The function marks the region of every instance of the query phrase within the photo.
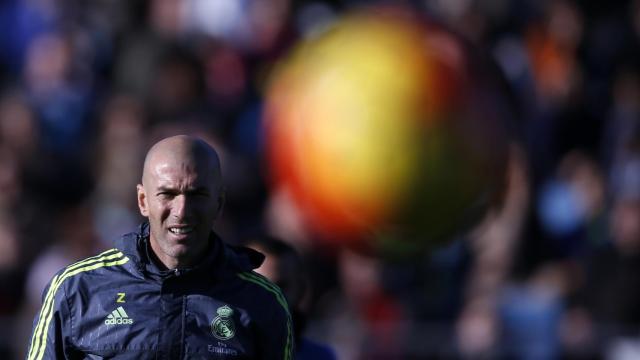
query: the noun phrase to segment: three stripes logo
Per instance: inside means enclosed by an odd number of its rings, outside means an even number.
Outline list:
[[[122,306],[120,306],[114,310],[108,315],[106,320],[104,321],[105,325],[128,325],[133,323],[133,319],[129,318],[129,317]]]

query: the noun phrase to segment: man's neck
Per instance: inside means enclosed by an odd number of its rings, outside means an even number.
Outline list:
[[[157,249],[155,243],[149,237],[146,249],[149,260],[159,269],[163,271],[170,270],[174,269],[178,267],[177,261],[169,261],[172,259],[163,259],[157,254],[161,254],[161,250]]]
[[[162,271],[187,268],[193,267],[203,260],[206,256],[211,245],[208,245],[205,251],[203,251],[201,255],[196,258],[192,259],[181,259],[169,256],[163,253],[162,251],[152,239],[151,241],[151,235],[149,238],[148,255],[151,261]]]

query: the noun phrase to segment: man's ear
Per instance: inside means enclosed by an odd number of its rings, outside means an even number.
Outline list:
[[[139,210],[142,216],[147,217],[149,216],[147,198],[146,193],[142,184],[138,184],[137,187],[137,199]]]

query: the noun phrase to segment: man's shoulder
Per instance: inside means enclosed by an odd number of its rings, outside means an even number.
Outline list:
[[[70,264],[57,271],[48,283],[44,293],[47,298],[53,296],[65,296],[62,294],[68,294],[90,290],[93,286],[104,283],[100,279],[96,279],[91,275],[108,275],[104,270],[121,269],[121,266],[129,262],[129,258],[119,250],[114,248],[102,252],[94,256],[85,258]]]
[[[82,278],[84,276],[92,274],[100,273],[104,270],[116,268],[129,262],[129,257],[127,256],[117,248],[112,248],[95,255],[79,260],[66,266],[58,271],[52,280],[52,284],[62,284],[62,283],[70,280]]]
[[[237,281],[241,283],[244,288],[243,292],[252,303],[260,304],[260,307],[270,306],[272,308],[280,308],[288,315],[289,309],[284,295],[280,288],[268,279],[253,270],[261,265],[264,260],[264,255],[250,248],[238,246],[232,246],[228,244],[224,244],[224,252],[225,256],[226,272]]]
[[[244,271],[236,273],[237,278],[246,284],[250,290],[250,296],[254,301],[263,305],[263,306],[271,303],[274,307],[282,309],[288,316],[289,312],[289,308],[285,296],[279,287],[265,277],[253,271]]]

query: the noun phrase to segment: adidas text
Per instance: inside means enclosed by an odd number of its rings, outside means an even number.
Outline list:
[[[109,314],[104,322],[107,325],[128,325],[133,323],[133,319],[130,318],[122,306],[120,306]]]
[[[114,325],[119,324],[117,325],[124,324],[132,324],[134,320],[130,319],[125,319],[119,318],[117,319],[106,319],[105,322],[106,325]]]

